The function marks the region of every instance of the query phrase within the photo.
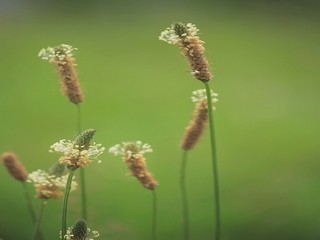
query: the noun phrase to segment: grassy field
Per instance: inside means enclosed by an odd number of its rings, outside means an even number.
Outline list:
[[[145,1],[134,3],[124,2],[75,6],[52,4],[12,9],[1,16],[0,49],[1,54],[0,107],[0,152],[14,151],[29,171],[49,168],[59,156],[48,152],[49,146],[60,139],[72,139],[77,135],[76,107],[60,94],[58,76],[53,66],[36,56],[41,48],[62,43],[71,44],[79,49],[76,53],[78,75],[86,97],[82,105],[83,128],[96,128],[95,140],[107,148],[122,141],[141,140],[153,145],[154,153],[146,155],[149,166],[160,184],[157,190],[159,208],[158,239],[182,239],[181,208],[178,179],[181,154],[179,143],[194,108],[190,98],[192,90],[203,88],[201,82],[193,79],[185,60],[177,48],[158,40],[159,33],[175,21],[191,22],[197,25],[205,42],[206,54],[215,77],[210,85],[219,95],[215,117],[219,172],[221,185],[222,229],[223,240],[319,240],[320,208],[319,170],[320,166],[320,109],[319,102],[320,24],[317,7],[282,5],[219,5],[203,1],[197,4],[187,1],[184,5]],[[140,186],[136,180],[126,175],[127,170],[122,161],[106,152],[102,157],[103,164],[92,163],[86,170],[89,195],[89,225],[101,234],[100,239],[121,240],[150,239],[151,206],[152,194]],[[188,165],[188,188],[190,196],[191,238],[197,240],[213,239],[213,220],[212,185],[209,138],[208,132],[190,155]],[[20,184],[11,179],[3,167],[0,171],[1,205],[0,240],[31,239],[33,229],[25,206]],[[47,239],[59,239],[62,200],[50,200],[46,206],[42,228]],[[71,194],[70,211],[68,221],[70,225],[80,216],[79,191]]]

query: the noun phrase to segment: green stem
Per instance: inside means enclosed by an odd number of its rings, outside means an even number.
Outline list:
[[[75,170],[69,169],[69,173],[66,185],[66,189],[65,191],[63,207],[62,218],[62,238],[63,240],[67,232],[67,224],[66,222],[67,218],[67,214],[68,200],[71,188],[71,185],[74,173]]]
[[[188,150],[183,150],[180,172],[180,186],[182,202],[183,223],[184,235],[184,239],[187,240],[189,239],[189,217],[188,200],[186,184],[186,174],[187,156]]]
[[[86,192],[85,177],[85,173],[83,168],[81,168],[80,171],[80,183],[81,193],[81,197],[82,203],[81,201],[82,209],[82,218],[86,220],[87,222],[87,205]],[[82,130],[81,127],[82,123],[81,112],[80,104],[77,104],[78,113],[77,118],[78,135],[79,134],[80,134]]]
[[[215,225],[216,229],[215,234],[215,240],[220,240],[220,232],[221,228],[220,215],[220,205],[219,186],[219,182],[217,164],[217,154],[216,150],[215,133],[214,127],[213,110],[211,91],[208,82],[204,82],[205,88],[206,88],[206,92],[208,104],[209,121],[210,129],[211,150],[212,160],[212,165],[213,181],[214,187],[215,209],[215,214],[216,218]]]
[[[152,240],[156,240],[157,221],[157,201],[156,192],[153,188],[152,193],[153,200],[152,203],[152,213],[153,211],[152,218]]]
[[[35,227],[37,220],[35,212],[33,207],[32,202],[27,186],[26,182],[21,182],[23,187],[24,196],[26,201],[27,207],[33,223]],[[40,230],[38,230],[38,239],[40,240],[44,239],[43,238],[42,234]]]
[[[41,202],[38,218],[36,220],[34,230],[33,236],[33,240],[38,240],[42,239],[42,237],[40,231],[40,226],[41,220],[43,213],[44,205],[47,203],[46,200],[42,200]]]
[[[80,174],[81,190],[82,207],[82,218],[86,220],[86,221],[88,220],[87,217],[87,206],[86,202],[87,202],[86,196],[85,185],[85,175],[84,168],[80,168]]]
[[[34,224],[36,223],[36,215],[34,210],[33,207],[30,195],[28,191],[26,182],[22,182],[23,189],[24,195],[28,209],[29,213]]]

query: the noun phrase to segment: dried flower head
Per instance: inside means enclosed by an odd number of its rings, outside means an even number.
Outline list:
[[[203,44],[204,42],[199,39],[198,35],[199,29],[193,24],[189,23],[185,25],[182,23],[173,23],[170,27],[163,31],[159,37],[159,40],[163,40],[170,44],[177,44],[187,59],[192,70],[191,74],[193,74],[195,78],[203,82],[207,82],[211,79],[212,75],[209,70],[208,62],[204,56],[204,49]]]
[[[61,81],[62,91],[65,96],[67,96],[72,103],[77,104],[81,103],[83,99],[83,95],[77,77],[74,67],[75,63],[74,64],[75,59],[73,57],[73,51],[78,49],[66,44],[62,44],[54,47],[49,47],[46,49],[41,49],[38,55],[41,59],[46,60],[56,65],[58,71],[60,75]]]
[[[51,175],[47,172],[42,170],[38,170],[33,172],[28,175],[28,182],[33,183],[37,194],[36,196],[39,198],[44,199],[58,198],[62,196],[63,196],[63,192],[61,190],[65,188],[67,181],[68,176],[67,175],[61,176]],[[73,180],[71,184],[71,190],[75,190],[77,185],[77,183]]]
[[[56,152],[63,153],[63,157],[60,157],[59,162],[74,170],[80,167],[84,167],[95,159],[104,152],[105,148],[100,144],[95,143],[91,144],[90,143],[94,135],[95,131],[94,129],[89,129],[82,132],[74,141],[68,140],[63,139],[51,145],[49,152]],[[100,160],[97,161],[100,163]]]
[[[140,140],[135,142],[124,142],[121,144],[117,144],[110,148],[109,152],[116,156],[121,155],[123,156],[123,161],[127,164],[130,171],[132,175],[136,177],[144,187],[148,189],[153,190],[158,184],[151,173],[147,169],[146,161],[143,155],[148,152],[152,152],[153,150],[149,144],[143,144]]]
[[[12,177],[19,181],[21,181],[23,182],[27,180],[28,174],[21,162],[19,161],[14,153],[7,152],[2,154],[2,160],[5,167]]]
[[[208,120],[208,109],[207,98],[205,89],[201,89],[199,90],[193,91],[192,94],[191,100],[196,104],[194,112],[194,115],[192,120],[186,129],[185,132],[184,136],[181,143],[181,147],[186,150],[189,150],[193,148],[199,140],[203,133],[207,124]],[[216,97],[219,96],[211,90],[212,103],[213,102],[214,103],[218,101]]]
[[[93,240],[93,238],[97,238],[100,235],[98,231],[91,231],[89,227],[88,229],[87,222],[83,219],[79,219],[72,227],[68,227],[66,236],[64,236],[64,239],[69,240]],[[61,237],[61,231],[60,233],[60,239]]]

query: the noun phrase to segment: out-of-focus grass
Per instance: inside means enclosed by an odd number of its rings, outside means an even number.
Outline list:
[[[0,36],[1,68],[0,92],[1,122],[0,150],[16,152],[29,171],[48,168],[59,156],[47,153],[49,146],[58,139],[75,137],[76,131],[75,119],[76,109],[59,92],[58,77],[53,66],[37,58],[39,48],[65,43],[78,47],[77,58],[79,78],[85,93],[85,100],[82,106],[84,128],[97,128],[96,140],[107,147],[122,141],[139,139],[152,145],[155,153],[146,155],[150,168],[159,181],[158,195],[159,211],[159,239],[181,239],[181,211],[178,178],[180,159],[179,141],[193,111],[193,105],[189,99],[192,90],[204,87],[193,79],[186,63],[177,48],[157,40],[159,33],[173,21],[193,22],[199,27],[215,77],[210,85],[221,95],[215,116],[221,187],[223,239],[260,239],[318,239],[320,191],[318,187],[320,115],[319,100],[319,42],[320,38],[318,18],[310,12],[301,12],[297,9],[278,9],[257,7],[251,10],[211,4],[198,6],[188,3],[185,8],[156,3],[123,7],[103,5],[84,9],[34,8],[3,17]],[[102,165],[92,164],[86,169],[89,193],[90,213],[89,225],[101,233],[101,239],[148,239],[150,235],[151,193],[140,186],[135,179],[124,175],[128,171],[120,159],[104,153]],[[209,239],[213,231],[212,182],[207,133],[190,156],[188,168],[188,185],[190,197],[191,235],[193,239]],[[23,200],[20,186],[2,168],[0,176],[1,198],[1,216],[0,239],[30,239],[32,229]],[[60,228],[61,200],[50,200],[45,210],[43,230],[48,239],[55,239]],[[79,216],[79,193],[72,193],[69,220],[70,226]]]

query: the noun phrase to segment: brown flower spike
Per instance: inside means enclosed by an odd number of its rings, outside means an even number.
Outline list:
[[[72,103],[77,104],[81,103],[83,99],[83,96],[74,66],[75,66],[75,60],[72,53],[76,49],[69,45],[63,44],[52,48],[52,47],[47,48],[40,51],[38,56],[42,58],[43,60],[47,60],[52,63],[55,64],[61,79],[62,93],[67,96]]]
[[[153,190],[158,184],[152,174],[148,171],[145,159],[143,154],[147,152],[152,152],[151,146],[147,144],[143,144],[139,141],[134,142],[125,142],[121,144],[123,145],[118,144],[110,148],[109,152],[115,155],[122,155],[124,161],[127,165],[132,175],[136,177],[143,186],[148,189]]]
[[[193,92],[192,101],[196,103],[195,111],[194,112],[194,116],[191,122],[187,128],[186,128],[184,136],[181,143],[181,148],[188,150],[192,149],[196,144],[198,142],[204,131],[208,121],[208,107],[206,95],[204,89],[202,89]],[[213,103],[217,102],[217,94],[211,92],[212,100]]]
[[[168,42],[170,44],[177,44],[187,59],[190,66],[192,70],[192,74],[193,74],[195,78],[203,82],[207,82],[213,77],[209,70],[209,65],[204,55],[204,50],[203,44],[204,42],[200,40],[197,34],[199,30],[193,24],[189,23],[186,26],[182,23],[173,23],[171,27],[163,31],[158,39]]]
[[[2,154],[2,160],[4,164],[4,165],[12,177],[19,181],[21,181],[23,182],[27,180],[28,176],[28,174],[21,162],[19,161],[14,153],[7,152]]]

